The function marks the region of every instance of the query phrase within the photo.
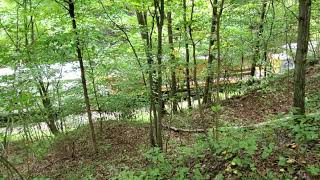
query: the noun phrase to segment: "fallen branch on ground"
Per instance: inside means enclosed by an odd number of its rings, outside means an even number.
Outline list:
[[[204,133],[208,131],[204,129],[190,129],[178,128],[166,125],[163,124],[162,126],[167,129],[175,132],[179,132],[192,133]]]

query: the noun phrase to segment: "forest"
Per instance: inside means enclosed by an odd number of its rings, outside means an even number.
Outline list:
[[[102,179],[127,180],[150,179],[190,179],[194,180],[211,179],[303,179],[307,180],[320,179],[320,0],[0,0],[0,179]]]

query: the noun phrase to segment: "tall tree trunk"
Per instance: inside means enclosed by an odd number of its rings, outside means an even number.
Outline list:
[[[189,70],[190,58],[189,46],[188,39],[188,34],[187,17],[187,11],[186,0],[183,0],[183,16],[184,26],[184,30],[183,35],[184,33],[185,52],[186,63],[185,72],[186,81],[187,95],[188,108],[190,109],[192,108],[191,99],[190,79],[190,68]]]
[[[311,6],[311,0],[299,0],[299,23],[298,28],[297,49],[295,61],[295,65],[294,86],[294,102],[293,107],[297,109],[296,114],[299,115],[304,115],[305,113],[305,69],[308,49],[309,33],[310,26]]]
[[[208,53],[208,60],[207,75],[205,84],[205,88],[203,100],[203,104],[208,104],[212,102],[211,96],[212,96],[211,90],[212,92],[212,87],[213,81],[212,83],[213,77],[213,64],[212,64],[214,56],[213,55],[213,46],[215,42],[216,38],[215,39],[215,34],[217,22],[217,11],[218,1],[216,0],[210,0],[212,8],[212,9],[211,30],[210,35]]]
[[[219,97],[220,89],[220,85],[221,67],[221,41],[220,32],[221,18],[224,6],[224,4],[225,0],[222,0],[220,5],[220,9],[218,14],[217,17],[217,26],[216,30],[217,44],[217,70],[216,89],[217,92],[216,97],[216,101],[218,104],[220,99]]]
[[[176,97],[177,88],[176,71],[176,65],[174,51],[173,33],[172,23],[172,19],[171,12],[169,12],[167,13],[168,29],[168,38],[169,46],[171,51],[170,56],[171,64],[170,62],[171,68],[170,66],[171,74],[171,97],[173,98],[172,107],[173,112],[177,112],[177,107],[178,105]]]
[[[260,57],[260,49],[261,45],[260,44],[261,38],[263,34],[264,30],[264,25],[266,14],[266,8],[268,3],[267,0],[263,0],[261,12],[260,17],[259,27],[257,35],[257,40],[256,45],[254,51],[253,60],[251,66],[251,76],[255,76],[255,72],[257,64],[257,62]]]
[[[216,93],[215,104],[219,105],[220,101],[220,97],[219,95],[220,91],[220,87],[221,61],[221,41],[220,32],[221,18],[224,7],[224,4],[225,0],[222,0],[220,4],[220,8],[219,12],[217,16],[217,27],[216,31],[217,43],[217,70],[216,89]],[[218,139],[219,133],[218,134],[219,124],[219,111],[216,111],[215,120],[215,138]]]
[[[72,25],[73,30],[75,35],[75,41],[77,56],[80,66],[81,76],[81,80],[83,89],[83,93],[85,101],[86,108],[89,124],[91,131],[91,135],[93,148],[95,153],[99,152],[98,151],[97,147],[95,131],[92,118],[92,113],[90,107],[90,101],[87,88],[85,71],[80,44],[80,39],[77,31],[77,27],[75,15],[75,7],[74,0],[68,0],[68,11],[71,19]]]
[[[94,67],[92,65],[93,61],[91,59],[89,54],[88,53],[89,66],[91,73],[91,79],[93,91],[96,104],[98,109],[99,116],[100,120],[99,118],[100,128],[100,132],[101,134],[103,130],[103,126],[102,111],[101,106],[99,102],[98,92],[96,83],[94,75]]]
[[[192,0],[192,4],[190,20],[189,29],[189,33],[190,39],[192,43],[192,47],[193,65],[193,80],[195,85],[196,91],[196,96],[198,100],[198,105],[200,106],[201,101],[200,98],[199,86],[197,78],[197,67],[196,50],[196,44],[193,38],[193,32],[192,25],[193,21],[194,9],[195,5],[194,0]]]
[[[157,58],[157,91],[158,95],[157,100],[158,117],[155,126],[156,124],[156,142],[157,146],[161,149],[163,148],[162,137],[162,124],[163,110],[162,89],[162,59],[163,53],[162,42],[163,26],[165,17],[164,14],[164,0],[154,0],[155,10],[155,15],[157,24],[158,36]]]
[[[267,56],[268,49],[268,45],[273,34],[273,31],[275,19],[276,14],[275,9],[274,0],[271,0],[270,4],[269,5],[269,9],[271,4],[272,10],[272,18],[270,27],[269,31],[269,35],[265,42],[264,43],[264,64],[265,62],[264,67],[264,77],[267,77],[267,72],[268,68],[267,68],[269,63],[268,62],[268,54]]]
[[[154,83],[155,79],[154,80],[155,72],[153,69],[153,60],[151,52],[152,52],[151,38],[149,34],[147,17],[147,13],[145,12],[140,12],[138,11],[136,12],[138,23],[140,26],[140,32],[142,40],[145,42],[145,53],[147,58],[148,70],[148,79],[149,87],[150,93],[149,91],[150,101],[150,134],[149,132],[150,138],[151,146],[155,147],[156,145],[156,130],[155,121],[156,123],[158,117],[157,112],[155,98],[156,100],[156,83]]]

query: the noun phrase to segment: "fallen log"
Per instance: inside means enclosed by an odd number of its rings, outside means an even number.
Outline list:
[[[182,132],[189,133],[204,133],[208,131],[205,129],[187,129],[174,127],[166,125],[163,124],[162,127],[169,130],[180,133]]]

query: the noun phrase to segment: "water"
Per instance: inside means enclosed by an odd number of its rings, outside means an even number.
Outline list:
[[[56,122],[57,127],[60,128],[62,124],[65,131],[70,131],[78,128],[84,125],[88,124],[88,120],[87,113],[83,113],[76,115],[70,115],[63,118],[63,119]],[[94,111],[92,113],[92,117],[95,122],[102,120],[102,121],[115,120],[121,120],[121,113],[117,112],[113,113],[103,113],[99,114],[98,112]],[[35,133],[39,133],[50,134],[50,130],[45,122],[41,122],[39,123],[33,123],[26,125],[29,131]],[[135,111],[133,115],[132,119],[143,122],[149,122],[149,108],[145,107]],[[24,127],[21,125],[17,126],[11,126],[8,130],[8,134],[13,135],[18,135],[24,133]],[[223,100],[230,98],[236,95],[240,95],[241,94],[233,92],[234,93],[219,93],[220,99]],[[181,110],[188,109],[188,102],[185,100],[178,102],[178,108]],[[197,109],[199,106],[199,102],[197,98],[193,97],[192,100],[192,108]],[[166,103],[165,107],[168,112],[171,112],[171,103]],[[5,134],[8,128],[4,127],[5,128],[0,128],[0,134]],[[201,97],[200,102],[204,101]]]

